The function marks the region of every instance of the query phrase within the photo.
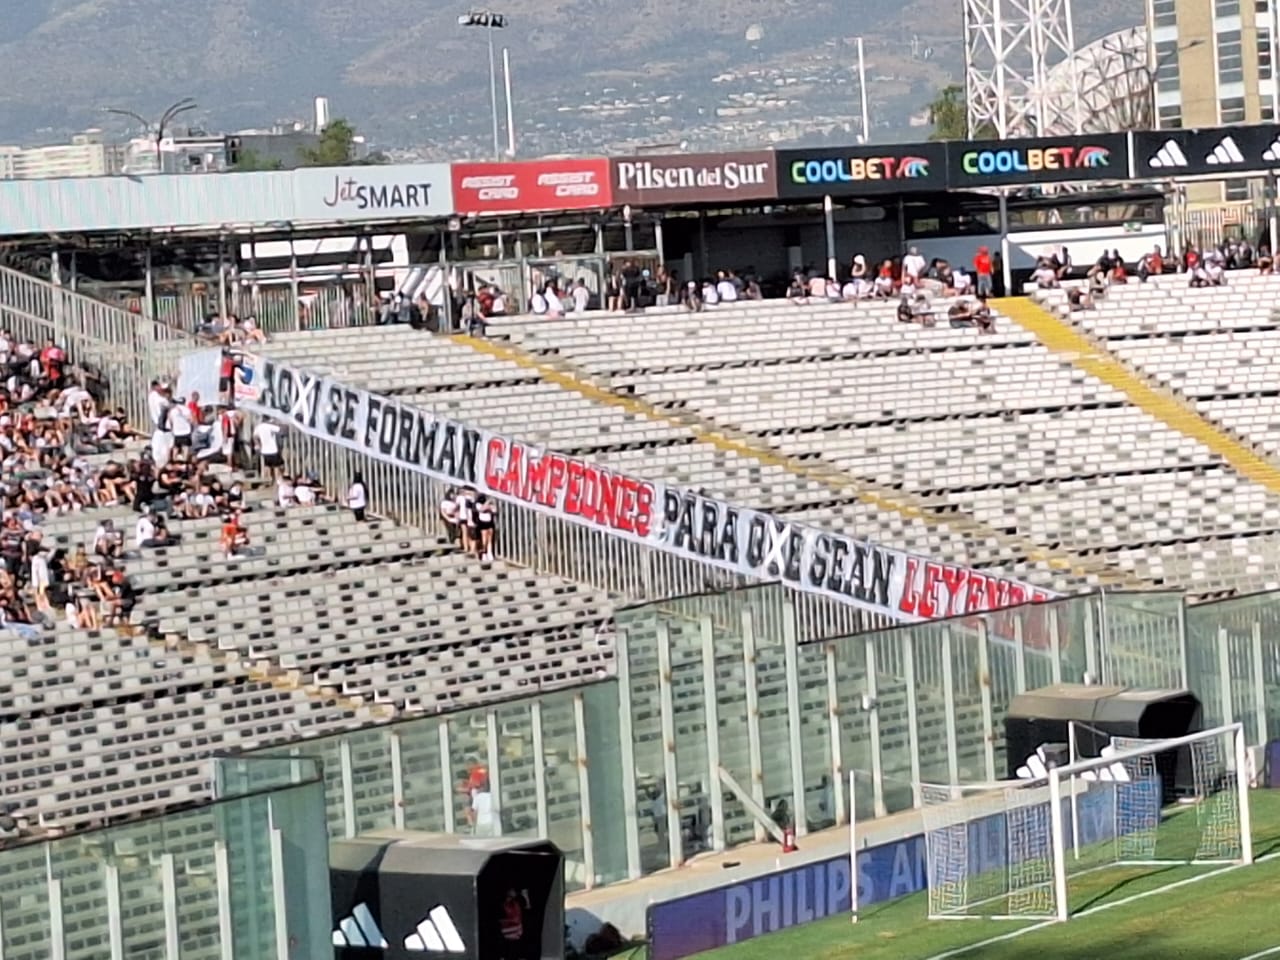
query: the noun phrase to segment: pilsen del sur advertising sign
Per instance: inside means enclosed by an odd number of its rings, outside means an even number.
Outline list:
[[[605,208],[613,205],[610,184],[610,161],[604,158],[584,158],[495,163],[461,163],[452,165],[453,200],[458,214],[465,216],[565,211]]]
[[[687,154],[640,156],[613,159],[611,163],[613,201],[615,205],[652,206],[697,203],[732,203],[754,200],[772,200],[777,198],[774,152],[766,150],[717,154]]]

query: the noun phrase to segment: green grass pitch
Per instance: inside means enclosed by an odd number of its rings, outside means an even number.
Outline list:
[[[1255,864],[1248,867],[1118,867],[1070,879],[1073,917],[1067,924],[977,919],[929,921],[924,893],[865,909],[856,925],[844,915],[699,955],[702,960],[953,960],[1183,960],[1280,960],[1280,791],[1254,790],[1251,794]]]

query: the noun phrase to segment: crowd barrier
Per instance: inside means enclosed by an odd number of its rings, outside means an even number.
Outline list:
[[[63,345],[74,362],[90,365],[101,375],[109,404],[124,409],[133,425],[145,430],[150,421],[146,407],[149,384],[153,379],[177,371],[181,356],[198,346],[193,335],[143,318],[100,301],[0,266],[0,325],[17,337],[41,344],[50,339]]]
[[[259,960],[330,955],[329,919],[328,838],[324,829],[324,778],[318,763],[305,759],[277,760],[236,757],[217,760],[220,798],[204,805],[101,829],[0,849],[0,955],[6,960],[113,960],[162,956],[169,960]]]

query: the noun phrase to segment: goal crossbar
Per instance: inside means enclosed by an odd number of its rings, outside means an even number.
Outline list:
[[[1069,916],[1067,878],[1114,867],[1153,867],[1163,864],[1248,864],[1253,861],[1244,726],[1235,722],[1189,735],[1123,746],[1124,738],[1115,738],[1103,756],[1048,767],[1037,777],[981,784],[917,784],[917,798],[924,820],[931,918],[971,916],[970,910],[1003,901],[1010,909],[983,915],[1064,920]],[[1156,761],[1179,750],[1195,780],[1194,813],[1166,817],[1165,789],[1176,786]],[[1081,833],[1091,825],[1094,836],[1082,858]],[[1087,823],[1080,824],[1087,803]],[[1189,851],[1179,859],[1179,845]]]

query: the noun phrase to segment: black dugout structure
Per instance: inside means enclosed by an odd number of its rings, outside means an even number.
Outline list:
[[[1041,747],[1067,761],[1070,736],[1068,724],[1076,723],[1076,746],[1079,757],[1099,757],[1113,736],[1147,739],[1175,739],[1202,730],[1202,705],[1190,691],[1151,690],[1099,685],[1058,684],[1019,694],[1011,702],[1005,720],[1007,776],[1016,779],[1019,770]],[[1179,790],[1191,788],[1193,774],[1185,748],[1157,758],[1157,765],[1164,783],[1165,801],[1172,801]]]
[[[392,831],[330,842],[330,869],[335,960],[419,960],[430,955],[455,960],[564,960],[563,854],[549,841],[475,837]]]

